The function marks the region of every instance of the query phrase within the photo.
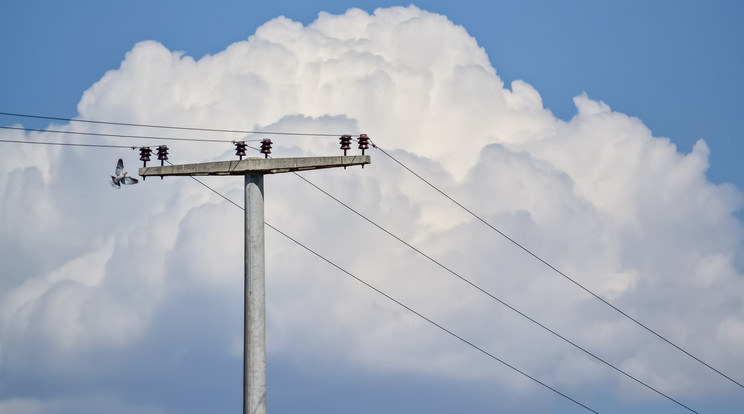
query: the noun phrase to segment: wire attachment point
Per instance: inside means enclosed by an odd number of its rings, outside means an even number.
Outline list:
[[[347,151],[351,148],[350,144],[352,139],[350,135],[342,135],[339,139],[340,145],[340,149],[344,151],[344,156],[348,155],[347,154]]]
[[[166,145],[162,145],[157,148],[157,154],[158,160],[162,161],[161,162],[161,166],[164,166],[164,162],[169,159],[168,158],[168,148]],[[161,180],[163,179],[163,176],[160,176]]]
[[[271,153],[272,141],[269,139],[263,139],[261,142],[261,147],[260,152],[264,154],[267,159],[270,153]]]
[[[244,141],[233,141],[236,151],[236,155],[240,157],[239,158],[241,161],[243,157],[244,156],[246,155],[246,151],[247,145]]]
[[[150,158],[152,150],[148,147],[141,147],[139,148],[140,152],[140,161],[143,161],[143,168],[146,167],[146,163],[152,158]]]
[[[150,161],[150,158],[152,150],[148,147],[141,147],[139,148],[140,152],[140,160],[143,161],[143,168],[145,168],[148,161]],[[143,181],[147,178],[144,176],[142,177]]]
[[[369,141],[370,141],[369,137],[365,134],[360,134],[359,138],[358,139],[358,148],[362,150],[362,155],[365,155],[365,150],[369,148]]]

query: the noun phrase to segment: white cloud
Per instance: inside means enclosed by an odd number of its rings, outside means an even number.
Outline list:
[[[576,97],[577,116],[568,121],[557,120],[544,106],[537,90],[521,80],[506,88],[475,39],[443,17],[411,7],[377,10],[373,16],[356,9],[339,16],[321,13],[308,27],[281,17],[270,21],[248,39],[197,61],[152,41],[136,44],[120,65],[85,92],[78,107],[81,118],[168,125],[330,133],[368,133],[377,144],[549,262],[701,358],[732,373],[744,370],[744,357],[739,348],[742,329],[741,225],[733,215],[742,201],[737,188],[707,182],[708,148],[701,140],[689,154],[681,154],[668,139],[654,137],[644,124],[584,95]],[[13,254],[4,259],[8,276],[0,291],[0,373],[45,372],[35,358],[45,354],[66,358],[54,369],[78,371],[87,353],[141,352],[163,335],[156,327],[174,324],[180,331],[199,328],[182,323],[174,309],[189,309],[189,300],[204,294],[198,313],[203,321],[235,320],[242,282],[242,213],[188,178],[152,179],[116,192],[104,183],[119,156],[133,173],[138,163],[135,151],[11,146],[0,155],[0,245]],[[718,384],[703,370],[546,268],[456,207],[378,151],[370,149],[374,163],[364,169],[313,172],[302,175],[428,253],[447,266],[559,332],[670,393],[704,393]],[[567,387],[623,384],[616,374],[542,331],[403,246],[292,175],[266,177],[266,219],[365,280],[504,359]],[[482,355],[457,342],[267,229],[269,351],[274,357],[330,359],[360,367],[448,377],[489,377],[495,372]],[[338,154],[336,138],[273,137],[275,156]],[[233,157],[230,144],[169,143],[174,164]],[[209,350],[238,361],[239,326],[218,322],[210,327],[219,343]],[[242,205],[241,178],[216,178],[207,183]],[[4,400],[0,408],[24,406],[27,412],[55,412],[24,401]],[[76,124],[64,128],[121,133],[120,127]],[[189,355],[199,344],[182,344],[180,355]],[[503,381],[519,388],[523,381],[507,375]],[[171,135],[204,138],[202,133],[183,131]],[[138,128],[125,133],[167,134]]]

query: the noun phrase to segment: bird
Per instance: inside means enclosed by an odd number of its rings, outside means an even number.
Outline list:
[[[115,171],[116,176],[111,176],[111,184],[113,188],[120,189],[122,184],[129,185],[137,184],[138,180],[134,178],[127,176],[127,172],[124,171],[123,160],[119,158]]]

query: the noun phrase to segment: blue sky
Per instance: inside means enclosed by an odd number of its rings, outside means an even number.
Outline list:
[[[742,15],[744,6],[735,1],[574,1],[526,1],[469,2],[427,1],[415,3],[421,8],[445,15],[455,23],[464,26],[485,50],[503,80],[525,79],[539,90],[546,107],[565,120],[576,114],[571,98],[584,92],[611,105],[613,109],[641,118],[657,137],[668,137],[686,153],[698,138],[704,138],[712,148],[710,178],[715,182],[731,182],[744,186],[737,159],[744,150],[741,141],[744,83],[740,74],[744,71]],[[5,64],[0,68],[1,106],[17,111],[68,117],[76,115],[75,107],[83,91],[110,69],[118,67],[124,53],[137,41],[152,39],[195,57],[218,52],[231,43],[249,36],[260,25],[279,14],[306,24],[314,20],[319,10],[338,14],[353,6],[372,12],[375,8],[406,4],[380,1],[259,2],[219,1],[213,3],[172,1],[93,2],[9,2],[2,16],[2,48]]]
[[[456,152],[470,141],[392,137],[416,129],[401,116],[365,116],[358,107],[341,114],[332,103],[315,113],[310,98],[293,112],[282,113],[283,95],[271,92],[202,128],[240,125],[240,111],[268,109],[241,129],[368,128],[379,133],[372,137],[473,205],[571,273],[591,275],[610,269],[607,281],[587,283],[742,381],[744,361],[737,338],[744,337],[742,291],[741,164],[744,103],[744,4],[732,1],[570,1],[418,1],[417,8],[446,17],[452,24],[427,16],[443,54],[457,65],[482,68],[490,90],[527,101],[506,111],[463,81],[441,105],[476,104],[462,115],[421,129],[462,132],[473,141],[473,151]],[[217,260],[186,266],[180,260],[199,255],[227,259],[233,245],[205,246],[199,240],[241,240],[231,220],[241,220],[241,212],[185,182],[170,187],[150,183],[113,193],[85,174],[107,175],[115,157],[137,163],[130,152],[31,152],[16,147],[0,159],[4,202],[0,255],[10,276],[0,287],[0,309],[14,309],[47,328],[66,327],[75,332],[39,333],[8,314],[0,323],[0,414],[96,412],[208,413],[240,410],[240,371],[235,349],[242,299],[231,278],[241,264]],[[275,268],[269,320],[269,412],[283,413],[588,412],[419,321],[268,232],[266,241],[279,252],[267,259]],[[372,16],[376,9],[409,4],[380,1],[253,2],[126,1],[12,1],[0,12],[0,112],[82,118],[182,125],[211,111],[177,115],[179,102],[137,86],[153,73],[133,70],[164,51],[148,39],[198,60],[207,55],[231,56],[230,46],[250,38],[275,40],[299,30],[277,16],[311,26],[322,12],[341,16],[354,6]],[[639,332],[568,287],[545,280],[549,272],[460,216],[375,154],[380,162],[347,179],[321,175],[318,180],[463,270],[549,321],[703,413],[735,413],[744,405],[744,391]],[[286,194],[301,194],[290,179],[277,178],[269,194],[277,199],[267,220],[277,220],[330,254],[368,243],[371,258],[332,257],[357,271],[385,274],[377,282],[503,354],[498,354],[602,413],[641,412],[674,413],[687,411],[583,360],[554,337],[543,338],[483,301],[442,282],[425,282],[444,289],[420,292],[399,282],[437,271],[389,246],[392,242],[357,223],[325,233],[344,214],[325,205],[312,192],[303,212]],[[413,48],[379,67],[377,85],[431,82],[443,92],[447,82],[396,70],[419,51]],[[124,327],[116,334],[81,308],[98,310]],[[50,122],[0,117],[2,126],[46,127]],[[352,86],[372,94],[376,88],[340,80],[340,103]],[[84,298],[67,306],[64,291],[84,286]],[[442,113],[418,114],[413,97],[410,118],[436,122]],[[15,308],[19,297],[36,290],[45,292],[27,306]],[[488,273],[496,268],[525,278],[495,279]],[[268,55],[267,65],[290,67],[280,54]],[[285,150],[312,154],[312,146],[286,144]],[[67,309],[75,315],[67,326],[53,317]],[[353,25],[335,29],[327,19],[320,30],[353,32]],[[12,224],[43,215],[29,230]],[[196,269],[213,269],[216,281],[200,278]],[[593,143],[618,133],[617,140],[599,149]],[[140,224],[114,223],[104,211]],[[235,187],[211,183],[239,200]],[[487,60],[470,47],[468,35],[484,50]],[[365,16],[346,15],[344,23],[367,21]],[[190,85],[176,68],[168,76]],[[523,131],[548,140],[521,140]],[[149,277],[144,263],[153,263],[157,277]],[[587,120],[595,114],[607,115],[598,125]],[[183,156],[201,157],[201,149],[188,149]],[[216,64],[208,70],[230,79]],[[698,140],[703,139],[711,152],[707,157]],[[130,92],[144,104],[122,97]],[[496,331],[477,329],[493,322]]]

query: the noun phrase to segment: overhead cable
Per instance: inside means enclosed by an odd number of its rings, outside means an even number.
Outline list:
[[[630,315],[570,277],[526,247],[515,240],[494,226],[423,177],[383,149],[372,143],[373,148],[378,150],[413,175],[479,221],[546,266],[556,273],[599,300],[639,326],[678,350],[725,378],[744,389],[744,385],[687,351]]]
[[[472,287],[494,300],[536,325],[607,366],[620,373],[639,384],[684,408],[694,413],[698,412],[681,402],[626,372],[560,334],[511,305],[440,262],[411,244],[380,225],[337,198],[332,195],[301,175],[295,172],[294,174],[313,187],[377,228],[406,246],[438,266],[452,275],[460,279]]]
[[[112,148],[129,148],[133,149],[136,147],[119,145],[99,144],[93,144],[71,143],[52,142],[42,141],[13,140],[1,139],[0,138],[0,142],[11,143],[29,144],[44,145],[66,146],[85,147]]]
[[[343,268],[324,256],[275,227],[267,222],[264,222],[265,225],[317,257],[364,285],[432,325],[476,350],[507,367],[538,384],[550,390],[564,398],[582,407],[591,412],[598,414],[598,412],[566,394],[512,365],[450,330],[379,289]],[[201,181],[195,177],[189,176],[200,184],[242,210],[245,209],[239,205]]]
[[[294,132],[261,131],[249,130],[227,129],[192,127],[161,125],[132,123],[93,120],[74,118],[68,118],[47,116],[4,112],[0,112],[1,116],[17,117],[73,122],[96,124],[138,127],[164,129],[208,132],[250,134],[301,136],[336,137],[342,134],[312,133]]]
[[[742,388],[744,388],[743,384],[722,372],[679,346],[600,296],[587,288],[494,226],[440,189],[383,149],[369,141],[373,148],[377,149],[382,153],[456,205],[543,264],[578,287],[596,298],[636,324],[678,350]],[[0,112],[0,115],[6,116],[99,124],[181,130],[252,134],[264,134],[318,136],[338,136],[338,134],[323,134],[236,130],[157,125],[78,119],[4,112]],[[191,139],[168,137],[154,137],[110,134],[88,133],[69,131],[58,131],[0,126],[0,128],[39,132],[132,138],[212,142],[234,142],[229,140]],[[0,142],[55,145],[121,148],[135,148],[127,146],[62,143],[9,140],[0,140]]]
[[[55,130],[47,129],[40,129],[20,127],[4,126],[0,126],[0,129],[14,130],[18,130],[26,132],[40,132],[60,134],[75,135],[109,137],[120,138],[143,139],[162,140],[181,141],[204,142],[209,142],[230,143],[234,140],[205,139],[197,138],[166,137],[158,136],[151,136],[133,135],[121,134],[101,133],[74,131]],[[260,139],[253,139],[251,140],[243,140],[246,141],[260,141]]]

